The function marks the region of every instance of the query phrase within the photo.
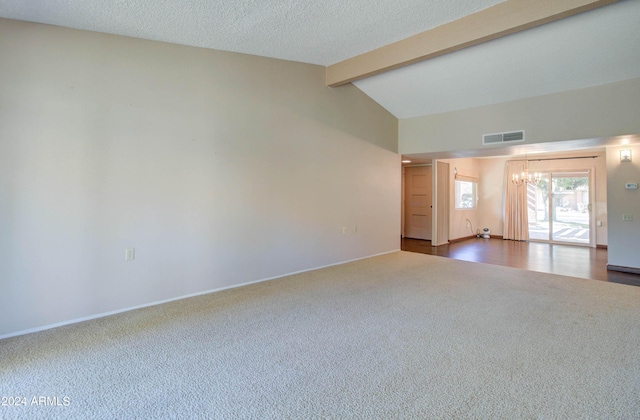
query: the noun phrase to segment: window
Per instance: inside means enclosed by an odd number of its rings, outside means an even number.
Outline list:
[[[469,209],[476,208],[477,194],[477,181],[471,180],[455,179],[455,189],[454,193],[455,197],[455,209]]]

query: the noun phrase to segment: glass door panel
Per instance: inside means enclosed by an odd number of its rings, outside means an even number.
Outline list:
[[[590,233],[589,172],[581,172],[571,173],[567,172],[559,173],[542,173],[537,185],[528,184],[527,190],[529,233],[530,239],[536,241],[558,242],[589,245],[591,232]]]
[[[588,174],[573,174],[567,173],[555,174],[552,174],[552,189],[551,193],[553,206],[552,209],[552,231],[551,240],[553,241],[586,244],[590,244],[589,183],[589,179]]]
[[[549,198],[548,185],[549,187],[550,174],[543,174],[536,185],[530,184],[527,185],[528,218],[529,230],[529,236],[531,240],[545,241],[549,241],[550,235],[550,230],[549,204],[548,202]]]

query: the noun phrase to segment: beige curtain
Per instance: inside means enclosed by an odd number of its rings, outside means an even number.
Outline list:
[[[525,170],[525,161],[509,161],[506,163],[505,186],[505,190],[506,194],[505,198],[504,229],[503,238],[512,240],[525,241],[529,239],[528,230],[527,188],[527,183],[512,183],[513,175],[516,174],[520,177]]]
[[[456,171],[455,176],[455,180],[465,181],[478,183],[479,182],[479,178],[467,176],[459,174]]]

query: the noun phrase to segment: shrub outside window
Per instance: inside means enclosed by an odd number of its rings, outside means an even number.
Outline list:
[[[455,179],[455,209],[469,209],[476,208],[477,196],[477,182],[470,180],[465,180]]]

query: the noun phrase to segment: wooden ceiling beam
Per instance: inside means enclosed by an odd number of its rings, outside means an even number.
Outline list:
[[[328,66],[326,70],[326,85],[331,86],[338,86],[404,66],[432,58],[531,28],[613,3],[619,0],[507,0],[507,1],[405,39]]]

